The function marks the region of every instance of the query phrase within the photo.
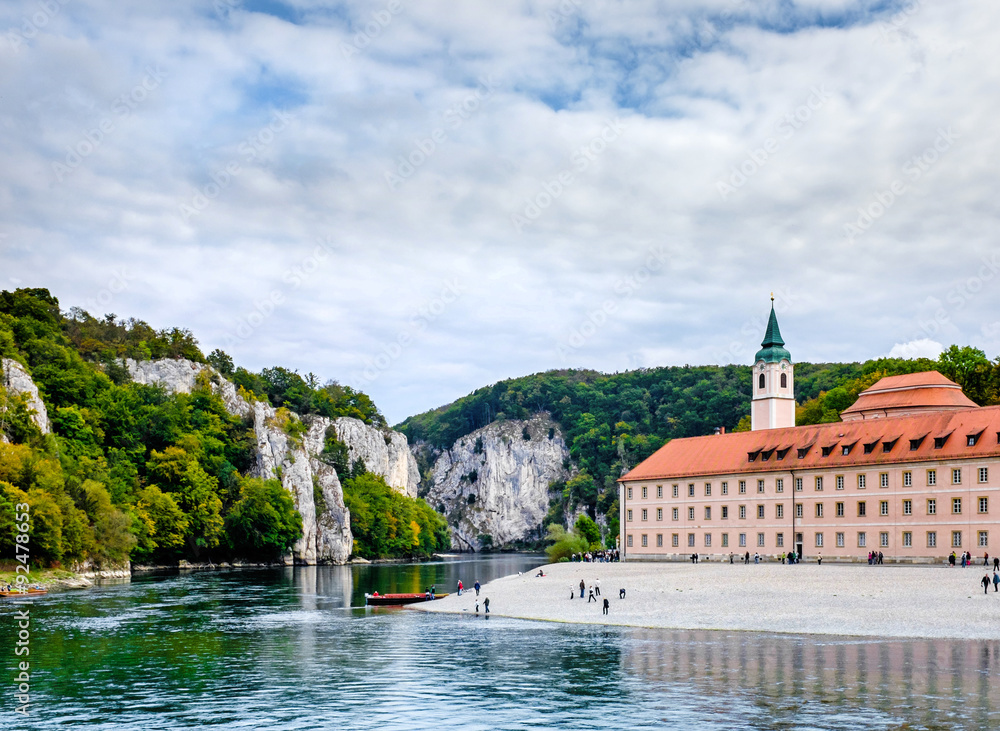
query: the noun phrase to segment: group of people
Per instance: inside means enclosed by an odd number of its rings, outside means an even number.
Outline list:
[[[868,553],[868,565],[883,565],[884,554],[880,551],[876,552],[872,551]]]
[[[1000,591],[1000,571],[995,569],[993,573],[992,582],[995,593]],[[984,593],[988,593],[988,589],[991,582],[988,572],[982,579],[981,583],[984,587]]]
[[[598,597],[601,597],[603,602],[603,615],[609,615],[610,602],[607,597],[602,597],[600,583],[600,579],[595,579],[594,584],[590,585],[587,603],[589,604],[591,601],[598,602]],[[579,585],[579,597],[582,599],[587,588],[586,582],[581,578]],[[626,593],[625,587],[619,589],[619,599],[625,599]],[[573,600],[576,594],[576,587],[571,586],[570,593],[570,599]]]
[[[974,559],[970,551],[961,553],[961,566],[964,568],[973,564]],[[993,568],[995,573],[1000,572],[1000,557],[993,557]],[[950,566],[955,566],[958,558],[954,550],[949,556],[948,561]],[[990,561],[988,552],[984,554],[983,566],[989,566]]]
[[[620,560],[620,553],[618,549],[610,549],[592,552],[576,553],[572,554],[570,558],[571,562],[616,562]]]
[[[458,596],[462,595],[464,590],[464,586],[462,581],[460,578],[457,583],[457,592]],[[480,593],[481,587],[480,581],[476,580],[474,584],[474,588],[476,596],[478,597]]]

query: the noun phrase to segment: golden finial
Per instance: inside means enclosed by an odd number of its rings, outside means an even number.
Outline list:
[[[774,294],[772,290],[770,297],[771,301],[773,302],[775,298],[774,299]]]

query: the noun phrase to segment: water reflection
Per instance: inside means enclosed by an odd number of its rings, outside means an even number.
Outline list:
[[[795,708],[815,703],[828,704],[841,708],[872,709],[888,717],[902,716],[917,727],[944,723],[944,727],[997,728],[1000,724],[996,684],[1000,679],[1000,641],[904,640],[881,641],[849,638],[771,636],[762,634],[677,630],[634,630],[622,663],[625,672],[644,679],[656,688],[688,683],[697,693],[749,695],[757,705],[769,709]]]

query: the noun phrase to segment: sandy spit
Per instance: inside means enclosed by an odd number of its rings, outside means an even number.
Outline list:
[[[484,612],[483,599],[489,596],[491,616],[562,622],[658,628],[736,630],[802,634],[893,637],[1000,639],[1000,597],[991,584],[987,595],[979,583],[986,572],[985,567],[905,566],[854,564],[783,564],[675,563],[566,563],[544,566],[546,577],[536,577],[534,572],[501,578],[483,586],[478,598],[480,615]],[[460,597],[455,594],[430,603],[410,606],[419,611],[474,615],[478,597],[470,588]],[[588,602],[589,588],[599,581],[602,596],[595,602]],[[610,601],[609,615],[602,615],[604,597]],[[581,601],[579,584],[582,578],[588,590]],[[619,597],[620,588],[627,590],[624,600]],[[464,582],[471,586],[476,578],[471,576]]]

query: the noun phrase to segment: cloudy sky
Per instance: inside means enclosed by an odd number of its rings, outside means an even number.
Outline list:
[[[758,347],[773,290],[787,344],[796,361],[860,360],[887,354],[935,354],[942,343],[974,344],[994,358],[1000,350],[998,211],[1000,132],[1000,8],[991,0],[800,0],[499,0],[324,2],[317,0],[5,0],[0,12],[0,287],[49,287],[63,305],[191,329],[206,352],[218,347],[252,370],[279,364],[367,390],[393,423],[500,379],[564,366],[614,371],[667,364],[749,362]]]

